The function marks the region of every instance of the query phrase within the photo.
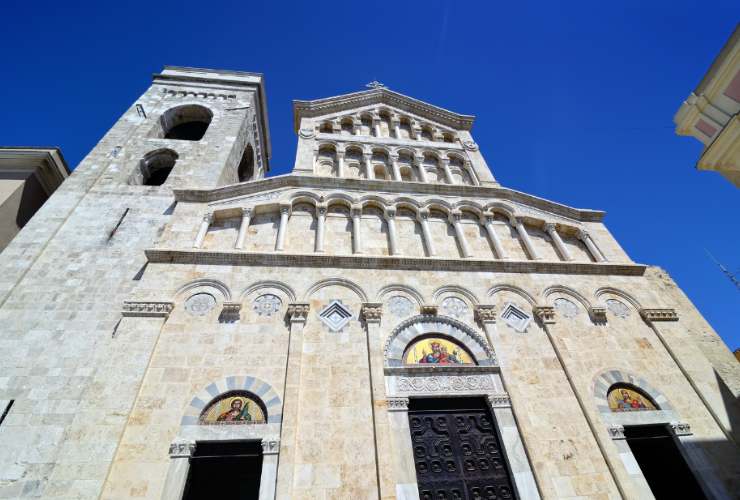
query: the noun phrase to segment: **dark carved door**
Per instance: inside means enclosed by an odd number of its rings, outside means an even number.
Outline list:
[[[445,399],[420,399],[411,401],[409,413],[410,428],[419,490],[421,500],[478,500],[511,499],[515,496],[509,472],[492,416],[483,398],[449,398]]]

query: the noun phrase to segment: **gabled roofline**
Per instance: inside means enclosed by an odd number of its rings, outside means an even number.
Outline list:
[[[474,115],[466,115],[458,114],[440,107],[412,98],[386,88],[379,88],[309,101],[299,100],[293,100],[294,112],[294,128],[297,133],[300,126],[301,117],[314,117],[353,109],[367,105],[381,103],[391,105],[404,110],[459,130],[470,130],[475,119]]]

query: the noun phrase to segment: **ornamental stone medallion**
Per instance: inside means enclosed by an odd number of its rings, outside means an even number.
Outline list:
[[[388,309],[392,315],[398,318],[404,318],[409,316],[412,314],[414,307],[412,302],[408,298],[399,295],[391,297],[388,302]]]
[[[448,297],[442,301],[441,306],[443,314],[451,317],[460,318],[469,314],[469,309],[467,305],[464,301],[457,297]]]
[[[280,310],[282,303],[281,299],[277,296],[273,294],[264,294],[257,297],[254,301],[252,307],[255,312],[260,316],[271,316]]]
[[[557,298],[554,302],[554,306],[557,311],[561,315],[566,318],[574,318],[578,313],[578,306],[574,303],[567,299],[563,298]]]
[[[607,299],[606,304],[607,308],[616,316],[620,318],[625,318],[629,316],[630,312],[629,307],[620,301],[615,299]]]
[[[216,305],[216,299],[211,294],[205,293],[197,293],[188,298],[185,303],[185,310],[192,315],[197,316],[203,316],[213,309]]]

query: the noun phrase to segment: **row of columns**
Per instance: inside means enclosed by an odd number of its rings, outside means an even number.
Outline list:
[[[415,167],[418,174],[419,182],[427,183],[429,181],[427,173],[423,163],[423,158],[413,157],[412,166]],[[363,162],[364,172],[367,179],[375,179],[375,174],[372,159],[372,153],[363,153]],[[444,173],[445,181],[448,184],[456,184],[450,166],[450,162],[449,158],[441,158],[439,161]],[[391,174],[394,181],[401,181],[402,179],[398,155],[390,155],[391,167]],[[345,151],[336,151],[337,171],[337,176],[343,179],[345,167]],[[474,185],[478,185],[477,179],[472,171],[472,165],[469,161],[465,161],[463,168],[469,175]],[[318,150],[314,161],[318,162]]]
[[[398,139],[401,139],[401,118],[397,115],[391,115],[390,120],[390,124],[389,137],[392,129],[392,136]],[[413,120],[410,120],[410,136],[415,140],[423,141],[423,127]],[[373,114],[371,127],[373,136],[377,137],[381,137],[381,118],[379,114]],[[360,135],[362,123],[361,118],[353,117],[351,134],[356,136]],[[433,142],[444,142],[444,133],[436,128],[430,127]],[[332,128],[332,133],[341,134],[342,130],[342,125],[341,120],[336,120],[331,122]],[[454,135],[454,132],[447,132]]]
[[[505,260],[510,259],[494,227],[494,213],[488,212],[480,216],[480,222],[484,227],[498,259]],[[448,221],[453,227],[463,258],[468,258],[473,256],[462,226],[462,212],[454,210],[449,213]],[[362,236],[361,227],[362,205],[353,205],[350,210],[352,222],[352,254],[362,254]],[[389,252],[391,256],[400,255],[395,219],[396,213],[395,206],[384,209],[384,217],[387,224],[389,243]],[[324,253],[325,220],[328,208],[327,204],[317,204],[316,209],[316,232],[314,249],[316,253]],[[540,260],[541,257],[537,251],[522,220],[518,218],[511,218],[510,223],[516,230],[531,260]],[[292,207],[290,203],[280,204],[280,218],[275,248],[276,251],[283,251]],[[416,215],[422,231],[422,239],[429,257],[437,256],[428,223],[429,211],[421,208]],[[563,261],[573,261],[572,255],[564,243],[554,223],[548,223],[543,226]],[[595,261],[604,263],[607,259],[593,241],[588,232],[579,229],[578,237],[585,245]],[[252,215],[252,208],[242,208],[242,215],[235,247],[242,250]],[[213,213],[209,213],[204,216],[193,246],[197,249],[201,247],[209,228],[213,221]]]

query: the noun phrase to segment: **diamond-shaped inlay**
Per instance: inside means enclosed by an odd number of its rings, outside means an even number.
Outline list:
[[[519,332],[524,332],[529,324],[531,319],[529,315],[514,305],[514,304],[508,303],[501,314],[501,318],[510,326]]]
[[[319,313],[319,317],[323,323],[327,325],[331,331],[338,332],[349,322],[352,317],[352,314],[350,310],[338,300],[333,300]]]

